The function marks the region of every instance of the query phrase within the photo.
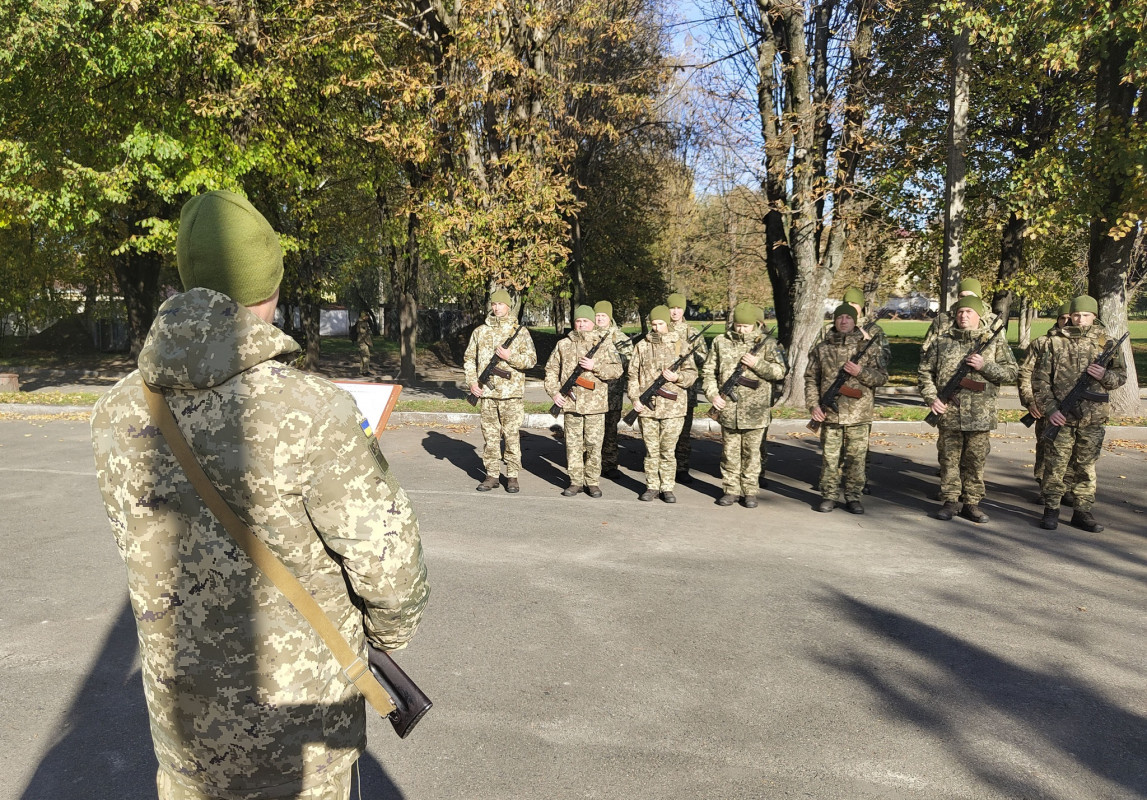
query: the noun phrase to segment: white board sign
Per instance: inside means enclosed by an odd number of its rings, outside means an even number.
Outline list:
[[[398,384],[392,384],[358,381],[334,381],[335,385],[349,392],[355,400],[361,412],[371,426],[373,435],[380,436],[386,425],[387,421],[397,402],[402,386]]]

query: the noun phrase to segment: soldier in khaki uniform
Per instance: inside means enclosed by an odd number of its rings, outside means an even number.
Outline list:
[[[366,311],[361,311],[357,323],[356,340],[360,358],[360,376],[368,376],[370,372],[370,365],[371,349],[373,342],[370,318]]]
[[[1018,369],[1009,346],[1003,338],[997,337],[983,354],[966,355],[978,342],[990,334],[981,321],[982,303],[977,297],[965,296],[954,307],[955,324],[937,338],[933,345],[924,355],[918,371],[919,386],[924,402],[939,416],[938,451],[941,475],[940,508],[936,518],[948,520],[958,512],[973,522],[986,523],[989,517],[978,507],[985,494],[983,476],[986,459],[990,451],[990,431],[997,427],[997,398],[1000,385],[1015,383]],[[946,404],[938,398],[939,391],[964,361],[972,368],[966,377],[983,388],[962,388],[957,397],[958,403]]]
[[[933,320],[927,331],[921,349],[923,359],[927,351],[939,336],[947,331],[953,325],[955,308],[950,312],[939,312]],[[983,304],[983,289],[979,280],[972,278],[960,280],[957,287],[957,298],[972,297],[979,298]],[[988,306],[984,305],[984,312],[981,316],[981,322],[986,328],[991,329],[996,325],[997,317]]]
[[[1091,514],[1096,492],[1095,465],[1101,453],[1110,406],[1107,401],[1083,400],[1077,416],[1067,418],[1058,408],[1084,371],[1106,393],[1126,383],[1127,376],[1121,351],[1116,353],[1108,368],[1092,363],[1109,341],[1106,329],[1097,319],[1098,305],[1094,298],[1085,295],[1073,299],[1071,307],[1071,325],[1057,330],[1041,353],[1033,372],[1032,385],[1035,400],[1049,424],[1060,427],[1060,432],[1046,450],[1041,491],[1045,506],[1041,527],[1051,530],[1057,529],[1060,501],[1066,490],[1065,476],[1073,464],[1075,507],[1071,525],[1090,532],[1100,532],[1104,529]]]
[[[545,367],[545,390],[564,413],[564,428],[569,484],[561,494],[570,498],[583,489],[593,498],[601,497],[600,482],[602,467],[602,444],[605,432],[605,415],[609,406],[609,381],[619,378],[622,373],[621,363],[609,339],[609,332],[595,332],[595,310],[585,304],[575,309],[575,329],[555,347]],[[559,393],[564,382],[575,373],[579,375],[569,398]],[[588,353],[598,342],[603,342],[591,358]]]
[[[757,328],[759,308],[743,302],[734,309],[732,330],[714,339],[703,366],[703,390],[716,413],[722,428],[723,441],[721,467],[724,493],[716,504],[728,507],[739,500],[747,509],[758,506],[757,491],[761,462],[760,457],[761,441],[771,419],[771,381],[783,379],[785,371],[776,340]],[[731,397],[721,396],[720,389],[739,366],[743,364],[742,376]],[[761,345],[756,355],[750,351]]]
[[[356,651],[400,649],[412,638],[428,596],[417,519],[352,398],[329,382],[281,363],[299,345],[271,325],[283,269],[278,236],[258,211],[239,195],[219,190],[195,197],[183,207],[176,245],[179,274],[187,290],[163,303],[139,356],[139,366],[96,403],[91,422],[98,483],[126,570],[158,770],[156,782],[160,800],[291,797],[309,800],[347,800],[353,766],[366,745],[364,701],[324,642],[273,583],[258,570],[201,500],[154,424],[143,392],[144,382],[162,392],[184,436],[221,495],[297,577]]]
[[[635,347],[628,375],[627,391],[634,408],[638,412],[642,437],[646,448],[644,467],[647,489],[640,496],[641,501],[652,501],[659,493],[664,502],[676,503],[674,492],[676,471],[675,449],[688,406],[687,390],[696,381],[697,373],[693,359],[689,357],[676,373],[668,370],[689,347],[677,333],[669,331],[670,313],[666,306],[658,306],[650,312],[651,333]],[[646,407],[639,400],[641,394],[661,374],[668,381],[652,402],[652,407]]]
[[[693,479],[689,474],[689,464],[691,456],[691,431],[695,408],[697,403],[698,386],[693,386],[687,392],[688,401],[679,436],[675,447],[676,481],[685,484],[691,483]],[[685,345],[697,333],[697,329],[685,322],[686,297],[680,293],[672,293],[667,299],[670,316],[669,330],[678,334],[681,342]],[[704,337],[698,337],[693,344],[693,368],[698,373],[704,363],[707,353],[706,343]]]
[[[604,433],[601,456],[602,475],[611,478],[619,477],[618,436],[618,429],[622,414],[626,386],[625,376],[633,351],[633,342],[620,328],[613,319],[613,307],[609,301],[601,300],[594,305],[596,327],[599,332],[609,336],[622,366],[622,376],[608,381],[609,408],[604,417]]]
[[[1046,427],[1047,421],[1035,400],[1032,388],[1032,375],[1040,354],[1045,350],[1055,332],[1070,324],[1070,315],[1071,301],[1067,301],[1060,306],[1056,322],[1045,335],[1030,342],[1029,348],[1019,368],[1018,390],[1020,402],[1036,420],[1034,425],[1035,443],[1034,475],[1037,482],[1041,484],[1047,443],[1043,440],[1043,433]],[[1068,493],[1072,484],[1072,470],[1065,477],[1068,482]]]
[[[834,509],[843,470],[845,509],[854,514],[864,514],[861,498],[865,484],[869,436],[873,413],[875,388],[887,382],[888,374],[877,342],[871,344],[857,363],[850,360],[864,347],[865,338],[857,327],[857,312],[852,304],[844,303],[834,310],[834,327],[811,352],[805,378],[805,394],[812,419],[822,424],[820,430],[823,454],[819,486],[823,498],[816,510],[829,513]],[[837,410],[819,407],[819,398],[833,383],[842,368],[850,375],[837,398]]]
[[[490,297],[491,311],[484,323],[472,332],[464,357],[465,378],[472,395],[481,399],[481,425],[484,442],[483,459],[487,477],[475,488],[482,493],[498,487],[504,450],[507,480],[506,492],[517,493],[520,489],[518,478],[521,467],[520,429],[524,420],[524,371],[537,364],[535,348],[528,330],[521,330],[507,348],[504,344],[519,326],[517,320],[509,314],[511,301],[509,293],[498,289]],[[488,386],[479,386],[478,377],[494,355],[500,360],[499,366],[504,375],[493,375]]]

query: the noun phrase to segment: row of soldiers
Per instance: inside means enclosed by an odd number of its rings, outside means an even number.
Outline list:
[[[685,297],[677,292],[650,313],[650,333],[636,341],[617,327],[608,300],[575,309],[575,329],[557,345],[545,367],[545,389],[565,416],[565,438],[569,484],[561,494],[601,497],[601,477],[617,477],[617,433],[625,395],[632,402],[645,448],[643,501],[675,502],[675,482],[688,482],[692,417],[700,388],[723,432],[721,505],[758,506],[757,491],[767,453],[767,435],[776,386],[787,372],[784,349],[765,329],[761,310],[745,302],[734,308],[732,327],[707,346],[702,332],[684,321]],[[1083,371],[1102,389],[1115,389],[1127,379],[1118,353],[1108,367],[1092,363],[1108,341],[1094,298],[1083,296],[1062,307],[1056,326],[1032,345],[1021,369],[1004,339],[993,335],[996,319],[983,305],[978,281],[965,280],[952,313],[938,315],[925,338],[918,375],[920,392],[937,422],[941,485],[937,518],[950,519],[957,514],[980,524],[989,520],[979,505],[985,496],[984,469],[997,416],[999,387],[1020,382],[1020,399],[1037,421],[1037,437],[1051,424],[1063,435],[1038,439],[1036,469],[1044,508],[1042,527],[1054,530],[1065,493],[1074,499],[1073,525],[1093,532],[1103,529],[1090,513],[1095,499],[1095,470],[1109,408],[1104,398],[1094,393],[1068,418],[1058,408]],[[883,330],[862,318],[863,293],[851,288],[809,354],[804,383],[812,427],[820,431],[822,450],[818,511],[832,512],[842,491],[845,510],[862,515],[868,446],[876,389],[887,382],[890,348]],[[481,401],[486,477],[476,488],[486,492],[498,487],[504,448],[508,492],[518,492],[521,457],[518,431],[523,421],[524,372],[538,361],[529,335],[509,314],[511,297],[503,290],[492,294],[490,317],[472,335],[465,359],[470,394]],[[964,373],[953,393],[943,393],[957,371]],[[478,371],[494,363],[503,369],[483,378]]]

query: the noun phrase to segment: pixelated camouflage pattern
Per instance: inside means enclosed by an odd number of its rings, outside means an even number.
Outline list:
[[[1032,387],[1032,376],[1040,355],[1050,344],[1050,339],[1055,327],[1054,325],[1049,331],[1042,336],[1032,340],[1024,357],[1018,368],[1018,391],[1020,403],[1025,409],[1034,403],[1035,399]]]
[[[866,480],[866,465],[871,424],[865,423],[844,425],[825,422],[821,428],[822,458],[819,486],[823,498],[835,501],[843,483],[845,501],[860,501]]]
[[[1087,425],[1065,425],[1054,441],[1049,443],[1045,452],[1043,479],[1041,483],[1041,493],[1045,506],[1058,509],[1063,495],[1070,490],[1075,498],[1074,508],[1081,511],[1090,511],[1094,505],[1097,488],[1097,482],[1095,466],[1101,454],[1105,435],[1105,426],[1101,424]]]
[[[726,407],[719,412],[719,421],[723,429],[747,430],[766,427],[771,423],[772,381],[784,379],[785,367],[775,339],[762,331],[755,330],[746,335],[728,331],[714,339],[703,366],[703,392],[710,401],[716,397],[721,387],[738,366],[743,356],[748,353],[764,338],[766,343],[758,353],[758,362],[753,368],[744,368],[744,377],[760,380],[757,389],[741,386],[735,387],[733,398],[726,398]]]
[[[703,335],[696,338],[692,346],[694,355],[690,365],[699,376],[708,353],[708,345]],[[669,333],[675,333],[680,337],[680,341],[685,344],[700,331],[700,328],[691,325],[683,319],[680,323],[669,322]],[[690,405],[696,405],[698,394],[701,388],[699,383],[690,384],[688,393]]]
[[[621,412],[624,402],[626,383],[625,374],[633,353],[634,345],[630,338],[611,320],[608,326],[604,328],[595,328],[599,332],[606,331],[610,338],[622,366],[622,374],[617,378],[608,380],[609,411]],[[616,453],[616,435],[614,441],[614,448]]]
[[[629,367],[627,392],[631,401],[638,400],[642,392],[651,385],[664,369],[668,368],[687,350],[677,334],[672,332],[662,335],[651,332],[646,338],[637,344]],[[694,365],[694,359],[687,359],[678,372],[678,382],[664,384],[668,390],[676,392],[677,398],[672,400],[662,397],[655,397],[652,407],[640,412],[642,418],[666,419],[685,416],[688,404],[688,389],[696,381],[698,374]]]
[[[805,397],[810,412],[819,405],[819,399],[834,381],[843,365],[863,347],[866,341],[858,329],[843,334],[832,328],[810,352],[805,375]],[[875,388],[885,384],[888,379],[887,367],[882,361],[879,344],[877,340],[867,348],[859,363],[861,370],[857,376],[848,378],[844,386],[860,390],[861,398],[852,398],[840,393],[837,398],[838,410],[823,408],[827,424],[852,426],[871,422],[874,408]]]
[[[507,477],[517,477],[520,473],[522,466],[520,439],[520,430],[524,421],[524,401],[520,398],[512,398],[503,400],[482,398],[480,402],[480,424],[484,442],[482,459],[488,476],[496,476],[500,474],[504,455]]]
[[[585,415],[573,413],[566,413],[564,423],[564,433],[567,463],[567,471],[571,486],[596,485],[600,483],[602,468],[602,446],[605,430],[605,414],[601,413]]]
[[[602,471],[607,472],[618,467],[619,463],[618,430],[622,415],[622,410],[611,408],[604,416],[604,430],[602,448]],[[623,379],[614,383],[622,383]]]
[[[761,468],[761,441],[766,429],[759,427],[741,430],[722,427],[722,456],[720,468],[724,490],[727,494],[746,496],[756,496]]]
[[[927,331],[921,347],[922,358],[924,358],[937,339],[944,333],[955,326],[955,315],[950,311],[940,311],[933,319]],[[998,319],[997,315],[992,311],[985,309],[985,313],[980,320],[981,326],[990,330],[995,326]]]
[[[369,374],[370,370],[370,366],[371,348],[373,343],[370,325],[368,320],[360,317],[357,327],[357,335],[356,339],[357,347],[360,357],[360,374],[365,375]]]
[[[964,502],[977,505],[985,496],[984,472],[987,458],[990,452],[990,433],[985,430],[964,431],[942,427],[937,434],[943,445],[938,447],[940,474],[940,501],[945,502]]]
[[[473,385],[494,355],[496,349],[503,345],[519,324],[511,314],[500,318],[490,314],[482,325],[473,331],[464,355],[464,367],[466,387]],[[511,377],[507,379],[492,375],[489,384],[483,387],[483,398],[502,400],[524,397],[525,380],[524,371],[536,365],[537,357],[533,342],[528,329],[523,329],[514,340],[509,349],[512,357],[502,364],[510,368]]]
[[[874,336],[877,340],[869,349],[876,352],[880,368],[887,372],[891,359],[891,349],[887,335],[879,325],[875,325],[870,329],[865,328],[873,321],[865,316],[858,316],[856,323],[856,329],[861,332],[862,337],[866,333],[870,336]],[[810,347],[810,354],[830,333],[835,331],[834,321],[829,321],[820,331]]]
[[[297,577],[356,650],[363,651],[366,639],[386,651],[404,646],[416,629],[429,593],[415,515],[350,396],[327,381],[276,362],[276,357],[299,350],[294,341],[220,293],[198,288],[164,302],[143,347],[138,368],[98,401],[92,416],[92,437],[99,484],[118,547],[127,567],[129,594],[137,625],[143,681],[158,763],[183,786],[224,798],[268,797],[300,791],[345,771],[365,746],[365,716],[362,698],[314,630],[256,568],[198,497],[149,416],[141,381],[161,387],[184,434],[220,494]]]
[[[603,414],[609,409],[609,386],[607,382],[621,377],[623,370],[620,360],[611,342],[607,340],[594,354],[594,369],[586,376],[596,384],[592,390],[575,384],[572,391],[572,397],[567,397],[563,412],[579,414]],[[548,396],[552,398],[571,375],[584,373],[578,362],[596,345],[603,335],[597,331],[581,332],[574,330],[555,347],[545,367],[544,387]]]
[[[1018,367],[1010,348],[1002,335],[997,336],[983,353],[984,363],[982,370],[967,372],[968,379],[987,383],[982,393],[960,388],[955,399],[958,404],[949,403],[946,412],[940,416],[938,427],[942,429],[972,431],[994,430],[997,426],[997,400],[1000,386],[1013,384],[1017,380]],[[975,329],[962,330],[952,327],[938,337],[930,349],[923,355],[918,371],[918,385],[926,406],[931,405],[937,398],[939,392],[979,340],[990,335],[989,329],[982,325]]]
[[[349,800],[353,780],[354,766],[322,783],[289,795],[281,800]],[[157,771],[157,781],[158,800],[218,800],[220,795],[204,792],[181,784],[161,766]],[[259,797],[268,797],[262,793]]]
[[[677,471],[677,463],[675,455],[675,446],[682,429],[684,417],[659,418],[642,416],[639,421],[641,434],[646,450],[644,461],[644,473],[647,487],[654,491],[670,491],[674,490]]]
[[[1032,374],[1032,389],[1035,400],[1046,417],[1050,417],[1073,387],[1081,375],[1107,344],[1110,338],[1102,324],[1098,322],[1086,328],[1070,325],[1054,330],[1045,349],[1041,350]],[[1079,406],[1080,416],[1068,417],[1068,425],[1087,426],[1105,424],[1110,414],[1110,403],[1085,400]],[[1127,381],[1127,373],[1121,349],[1116,353],[1102,381],[1090,381],[1093,391],[1110,392],[1122,386]]]

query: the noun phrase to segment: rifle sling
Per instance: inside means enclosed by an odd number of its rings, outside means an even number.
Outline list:
[[[152,419],[162,433],[171,451],[183,469],[187,478],[209,509],[264,576],[271,581],[320,636],[339,664],[344,677],[358,688],[379,714],[385,717],[395,710],[395,705],[385,690],[373,675],[365,658],[354,651],[351,646],[298,579],[267,546],[240,518],[218,491],[205,472],[179,428],[175,418],[163,395],[144,382],[144,391]]]

